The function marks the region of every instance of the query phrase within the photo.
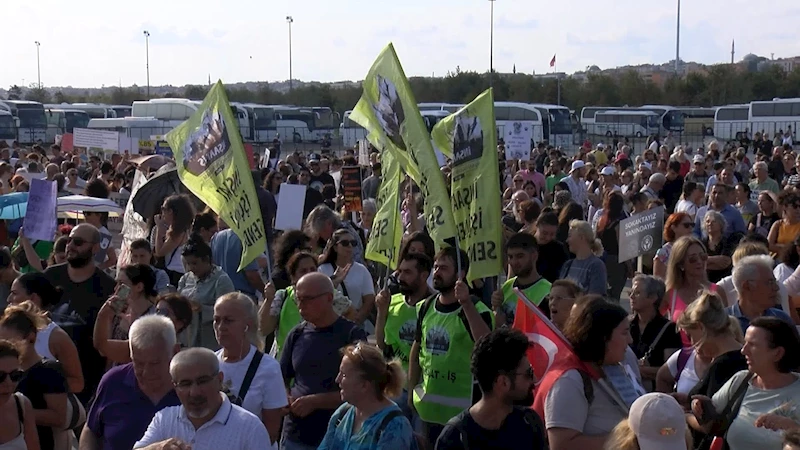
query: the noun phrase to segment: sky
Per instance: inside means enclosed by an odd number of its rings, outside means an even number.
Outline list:
[[[144,30],[149,31],[150,85],[206,84],[209,77],[229,83],[247,81],[281,81],[289,79],[289,40],[286,16],[292,16],[292,62],[294,79],[325,82],[362,79],[380,50],[392,41],[408,76],[442,76],[456,68],[484,72],[489,69],[490,43],[490,0],[225,0],[138,0],[134,2],[39,0],[4,4],[3,34],[5,41],[0,52],[0,88],[31,84],[37,81],[37,54],[35,40],[40,42],[41,83],[46,86],[98,87],[113,85],[146,85],[146,54]],[[495,0],[494,5],[494,69],[499,72],[544,73],[552,70],[548,64],[555,53],[558,71],[571,73],[595,64],[603,69],[632,64],[661,63],[674,59],[677,0],[646,2],[634,0]],[[681,7],[681,59],[710,64],[730,61],[731,40],[736,39],[736,61],[749,53],[778,58],[800,55],[796,30],[781,31],[779,24],[800,24],[800,3],[793,0],[770,0],[761,25],[753,26],[751,13],[757,13],[751,0],[683,0]],[[768,17],[778,11],[781,18],[776,25]]]

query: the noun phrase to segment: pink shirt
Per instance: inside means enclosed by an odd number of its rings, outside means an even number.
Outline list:
[[[677,323],[678,319],[688,306],[686,302],[679,297],[677,290],[671,290],[666,293],[665,297],[668,301],[666,304],[662,305],[661,312],[673,322]],[[691,347],[691,342],[685,332],[681,330],[681,337],[684,347]],[[708,290],[712,292],[717,292],[717,284],[711,283]]]

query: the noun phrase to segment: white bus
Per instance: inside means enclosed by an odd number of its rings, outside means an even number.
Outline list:
[[[342,122],[340,126],[340,135],[342,138],[344,148],[354,148],[358,141],[367,138],[367,130],[349,118],[353,110],[349,110],[344,113]]]
[[[17,141],[21,144],[34,144],[40,142],[46,142],[47,136],[47,118],[44,111],[44,106],[38,102],[22,100],[0,100],[0,109],[4,110],[9,113],[16,119],[17,125]]]
[[[684,116],[680,109],[671,106],[661,105],[645,105],[640,107],[630,107],[626,106],[620,107],[584,107],[581,111],[581,125],[591,134],[592,125],[595,123],[595,117],[598,112],[613,110],[616,111],[624,111],[628,110],[635,111],[648,111],[656,113],[660,116],[660,134],[665,135],[669,132],[683,133],[684,129]]]
[[[316,114],[309,108],[279,105],[274,107],[276,132],[285,140],[290,136],[293,143],[312,142],[319,140],[315,132]]]
[[[163,121],[150,117],[127,117],[123,118],[90,119],[87,128],[119,132],[121,136],[124,136],[141,140],[149,140],[151,136],[162,135],[170,130],[164,130]]]
[[[117,117],[116,112],[110,105],[89,103],[75,103],[70,105],[71,104],[53,105],[56,107],[78,109],[86,112],[91,119],[102,118],[113,118]]]
[[[739,140],[751,134],[751,125],[749,121],[749,115],[750,105],[746,104],[740,104],[736,105],[728,105],[718,107],[715,115],[713,131],[713,136],[723,141]]]
[[[794,137],[800,124],[800,98],[792,98],[788,99],[775,99],[771,101],[754,101],[749,104],[749,120],[751,124],[751,131],[766,133],[771,137],[790,131],[793,135],[793,141],[797,141]]]
[[[330,108],[328,107],[310,107],[311,111],[315,114],[313,132],[316,140],[322,141],[328,134],[331,138],[337,130],[338,126],[341,121],[341,116]]]
[[[87,128],[90,118],[88,114],[84,111],[76,109],[47,108],[46,110],[48,124],[47,135],[47,142],[55,142],[56,135],[62,135],[66,133],[72,133],[74,128]]]
[[[588,134],[597,135],[603,135],[607,137],[635,137],[639,138],[646,137],[659,132],[660,128],[660,117],[657,113],[648,111],[614,110],[608,110],[595,113],[594,123],[587,126],[587,130]]]
[[[495,102],[494,107],[498,141],[506,135],[505,132],[506,127],[511,128],[516,123],[520,123],[530,125],[532,132],[532,141],[531,145],[544,141],[544,127],[542,114],[539,109],[529,104],[514,102]]]
[[[132,113],[132,106],[128,105],[110,105],[110,107],[115,113],[115,117],[119,118],[130,117]]]
[[[450,113],[455,113],[466,105],[462,104],[442,103],[418,103],[418,108],[421,112],[428,111],[446,111]]]
[[[162,135],[189,119],[198,109],[202,102],[198,101],[180,98],[164,98],[160,99],[153,99],[146,101],[137,101],[133,103],[131,111],[131,117],[153,118],[162,121],[163,132],[153,133],[154,134]],[[250,128],[247,110],[239,105],[231,104],[231,110],[232,114],[237,120],[240,133],[244,142],[249,140],[245,137],[250,137]]]
[[[17,131],[16,122],[14,116],[9,112],[5,110],[0,109],[0,141],[4,141],[10,146],[17,138]]]
[[[238,106],[242,108],[246,111],[249,122],[249,136],[248,140],[258,143],[264,143],[271,142],[276,135],[275,116],[275,112],[273,107],[269,106],[251,103],[234,103]]]

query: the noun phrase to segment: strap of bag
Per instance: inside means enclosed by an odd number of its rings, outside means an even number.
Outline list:
[[[660,340],[668,327],[672,323],[669,321],[664,324],[655,338],[645,353],[642,359],[644,360],[648,360],[653,350]]]
[[[722,414],[724,418],[723,426],[720,431],[723,436],[727,435],[728,429],[737,416],[747,390],[749,385],[749,381],[753,376],[753,372],[748,372],[738,387],[732,398],[728,401]]]
[[[689,359],[693,356],[692,354],[693,348],[682,348],[679,352],[677,360],[677,371],[675,377],[675,383],[676,387],[681,376],[682,372],[688,363]]]
[[[24,414],[24,410],[20,401],[19,396],[15,393],[13,395],[15,402],[17,412],[20,424],[24,425],[25,418]]]
[[[384,416],[373,435],[373,444],[376,448],[384,431],[388,426],[391,421],[398,417],[402,415],[402,412],[398,409],[389,412]]]
[[[256,351],[249,365],[245,376],[238,394],[239,399],[243,402],[255,375],[257,371],[261,361],[263,357],[263,353],[257,350]]]
[[[347,404],[339,413],[335,418],[334,422],[335,426],[335,428],[338,428],[348,411],[352,408],[352,404]]]

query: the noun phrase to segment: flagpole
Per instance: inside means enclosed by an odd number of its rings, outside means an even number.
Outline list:
[[[556,56],[556,61],[554,65],[554,74],[556,75],[557,81],[557,105],[561,106],[561,98],[560,81],[560,77],[558,76],[557,65],[557,58]]]

